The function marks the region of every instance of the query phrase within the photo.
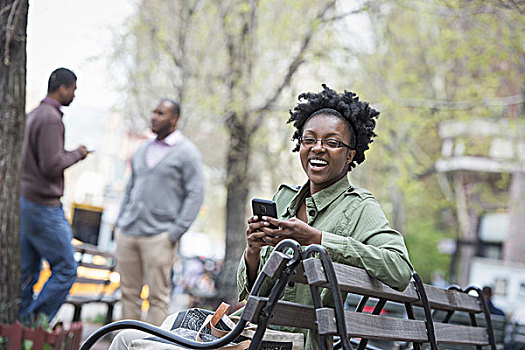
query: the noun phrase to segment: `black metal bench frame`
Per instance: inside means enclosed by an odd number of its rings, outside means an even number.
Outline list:
[[[375,317],[386,324],[402,325],[408,335],[394,335],[391,340],[404,340],[412,342],[414,350],[420,350],[424,343],[429,344],[432,350],[438,350],[439,342],[470,344],[468,339],[457,340],[458,334],[451,334],[457,325],[445,325],[456,310],[469,312],[472,326],[477,327],[474,313],[483,313],[489,326],[476,328],[472,334],[472,343],[479,350],[484,346],[490,346],[491,350],[496,350],[490,317],[487,306],[480,290],[472,286],[464,290],[454,287],[449,291],[423,284],[418,274],[414,272],[412,284],[403,292],[396,291],[367,275],[364,270],[340,264],[333,264],[325,248],[319,245],[311,245],[303,252],[300,245],[292,240],[285,240],[278,245],[264,266],[253,287],[240,320],[232,331],[222,338],[211,342],[202,343],[190,340],[140,321],[118,321],[103,327],[91,335],[82,346],[81,350],[88,350],[96,341],[109,332],[129,328],[144,331],[168,341],[193,349],[212,349],[226,345],[239,336],[248,321],[256,323],[258,327],[250,345],[250,350],[258,349],[268,324],[297,326],[310,328],[318,330],[320,350],[328,350],[329,336],[339,335],[340,340],[333,348],[354,349],[373,349],[367,343],[377,335],[365,331],[348,330],[348,326],[356,328],[355,319],[369,319]],[[279,300],[283,293],[285,287],[289,281],[309,284],[314,306],[302,305]],[[408,317],[407,321],[379,315],[388,301],[404,303]],[[345,292],[356,292],[364,296],[354,313],[345,310],[341,290]],[[334,299],[334,308],[327,308],[322,305],[320,287],[331,289]],[[289,320],[283,318],[286,310],[298,310],[309,317],[296,317],[296,321],[302,324],[286,324]],[[259,295],[263,283],[269,277],[277,279],[268,297],[263,297]],[[370,296],[379,299],[372,313],[365,315],[362,311]],[[438,323],[431,317],[434,309],[448,310],[446,319]],[[416,320],[414,306],[422,307],[425,320]],[[418,327],[417,331],[412,335],[409,328],[413,325]],[[475,298],[466,293],[470,292],[478,293]],[[472,331],[468,326],[459,330]],[[354,276],[349,274],[359,275],[359,283]],[[338,279],[338,275],[342,277],[341,285]],[[432,294],[429,301],[427,291]],[[316,254],[320,259],[313,258]],[[344,280],[347,276],[350,282]],[[466,300],[468,305],[462,305]]]

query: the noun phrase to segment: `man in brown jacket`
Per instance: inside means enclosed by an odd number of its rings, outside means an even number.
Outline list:
[[[73,151],[65,151],[64,146],[64,129],[61,106],[68,106],[75,97],[76,83],[77,78],[73,72],[64,68],[57,68],[49,78],[47,96],[36,109],[30,112],[27,116],[23,147],[20,207],[20,238],[22,258],[22,293],[20,307],[20,319],[27,322],[42,312],[52,319],[64,301],[72,284],[76,279],[76,263],[73,256],[74,252],[71,242],[72,237],[71,228],[65,217],[60,199],[63,195],[64,183],[63,170],[85,158],[89,152],[84,145]],[[39,276],[42,258],[49,263],[52,274],[36,298],[33,294],[33,287]]]

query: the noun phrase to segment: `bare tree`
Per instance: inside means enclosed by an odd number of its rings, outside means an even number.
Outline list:
[[[264,100],[260,106],[254,108],[243,101],[250,101],[255,93],[251,87],[254,78],[252,70],[256,58],[252,50],[256,39],[255,30],[257,23],[257,18],[256,14],[259,1],[249,1],[249,10],[242,13],[240,25],[234,30],[227,24],[231,23],[230,15],[237,12],[232,9],[232,5],[220,7],[223,31],[226,35],[227,56],[229,69],[225,75],[225,80],[228,87],[228,94],[229,108],[226,113],[226,125],[230,138],[227,154],[226,165],[227,176],[226,181],[227,197],[226,210],[226,253],[223,268],[219,277],[217,288],[224,300],[234,300],[236,296],[236,276],[235,272],[246,243],[244,232],[246,228],[246,218],[245,213],[248,197],[250,178],[248,170],[252,153],[251,145],[254,135],[262,125],[265,114],[269,112],[280,96],[284,88],[288,86],[301,65],[305,62],[305,56],[309,51],[313,36],[321,29],[320,22],[322,22],[327,12],[335,6],[335,1],[330,1],[320,8],[313,18],[310,27],[299,39],[299,49],[294,53],[278,83],[275,90]],[[245,5],[246,1],[239,1],[233,4],[233,8]]]
[[[316,34],[327,28],[327,22],[334,22],[335,0],[325,2],[244,0],[216,1],[197,0],[182,2],[170,7],[162,1],[140,2],[138,15],[131,20],[138,24],[124,38],[133,50],[129,59],[130,50],[121,51],[130,64],[127,76],[130,83],[124,88],[131,98],[128,107],[137,101],[148,99],[162,91],[180,94],[186,133],[202,140],[199,145],[203,151],[210,147],[214,150],[208,164],[218,164],[225,156],[225,166],[218,165],[219,170],[225,169],[226,207],[226,254],[224,266],[218,284],[219,297],[232,302],[237,298],[235,272],[245,246],[246,208],[254,171],[251,162],[254,153],[252,149],[254,139],[275,109],[285,90],[289,88],[300,67],[309,60]],[[213,210],[222,210],[222,203],[215,203]],[[201,139],[207,128],[212,130],[207,138]],[[127,115],[137,115],[136,111],[130,111]],[[301,14],[295,10],[299,7],[304,10]],[[281,40],[275,40],[274,35],[279,35]]]
[[[20,273],[19,224],[19,187],[21,163],[21,156],[25,117],[26,61],[26,37],[28,0],[0,0],[0,45],[2,49],[0,68],[0,131],[0,322],[13,323],[18,317],[18,303],[21,281]]]

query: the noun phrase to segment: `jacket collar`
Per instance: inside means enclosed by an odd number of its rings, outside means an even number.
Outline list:
[[[343,178],[330,186],[316,193],[311,196],[314,203],[319,213],[328,206],[337,198],[344,193],[352,190],[353,188],[346,175]],[[293,198],[288,207],[286,213],[289,218],[295,216],[303,200],[310,195],[310,190],[309,181],[307,181],[300,189]]]
[[[51,105],[56,108],[60,115],[62,117],[64,113],[63,113],[61,109],[62,105],[57,101],[50,97],[46,97],[40,102],[42,103],[46,103]]]

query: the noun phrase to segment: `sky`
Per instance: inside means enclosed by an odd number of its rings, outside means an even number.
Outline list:
[[[65,67],[73,70],[78,77],[76,97],[71,108],[87,107],[107,109],[114,105],[118,97],[116,89],[108,75],[108,68],[105,54],[110,52],[113,33],[121,28],[127,16],[132,13],[134,6],[134,0],[29,0],[27,52],[27,110],[33,109],[46,94],[48,76],[55,68]]]

